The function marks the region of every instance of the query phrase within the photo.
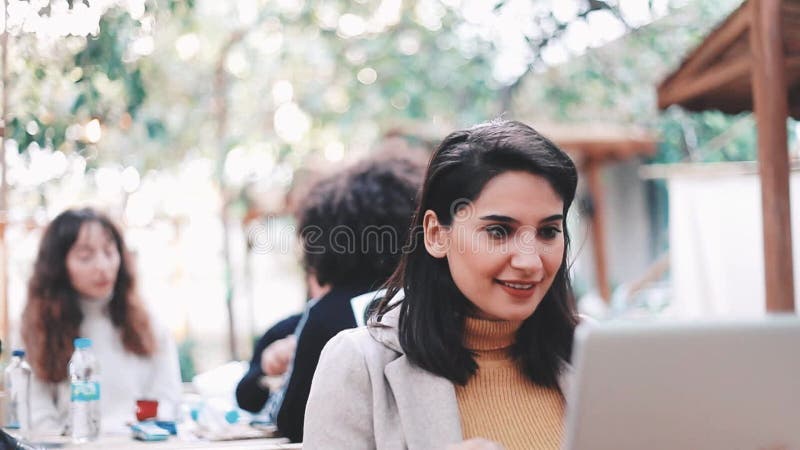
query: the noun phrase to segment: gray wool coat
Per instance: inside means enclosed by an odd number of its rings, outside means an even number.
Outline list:
[[[325,346],[315,373],[305,413],[303,450],[406,450],[438,450],[462,441],[459,412],[453,382],[415,366],[407,359],[399,343],[397,328],[399,307],[384,315],[381,321],[364,327],[342,331]],[[567,392],[568,370],[560,381],[561,392]]]

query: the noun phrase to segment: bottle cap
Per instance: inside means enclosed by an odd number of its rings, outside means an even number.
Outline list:
[[[82,349],[89,348],[93,345],[91,339],[87,338],[79,338],[81,337],[74,339],[74,347],[77,349]]]
[[[21,357],[25,356],[25,351],[21,349],[16,349],[12,351],[12,356],[17,356]]]
[[[238,411],[234,410],[228,410],[224,415],[225,421],[229,424],[233,424],[237,423],[239,419],[239,415]]]

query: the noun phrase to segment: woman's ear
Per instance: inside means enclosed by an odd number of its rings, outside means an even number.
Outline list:
[[[431,210],[427,210],[424,215],[423,219],[424,239],[425,248],[430,255],[435,258],[444,258],[449,248],[450,240],[449,228],[440,223],[435,212]]]

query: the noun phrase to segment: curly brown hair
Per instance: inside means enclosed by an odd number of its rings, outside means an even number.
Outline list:
[[[151,356],[155,351],[156,344],[148,313],[136,293],[134,277],[121,233],[108,217],[90,208],[65,210],[46,227],[39,249],[28,288],[28,299],[22,315],[22,338],[29,355],[29,359],[35,374],[44,381],[59,382],[67,378],[68,363],[73,350],[73,340],[78,336],[83,317],[78,301],[79,295],[70,282],[66,261],[67,254],[74,244],[84,224],[94,222],[100,224],[113,240],[120,255],[120,263],[109,307],[111,321],[118,331],[124,347],[129,352],[142,356]]]
[[[317,182],[305,197],[297,213],[298,233],[303,245],[303,265],[306,271],[315,275],[319,283],[337,286],[349,285],[377,289],[392,273],[398,262],[408,235],[417,194],[422,184],[424,166],[412,158],[393,155],[388,155],[366,159],[341,173],[337,173]]]

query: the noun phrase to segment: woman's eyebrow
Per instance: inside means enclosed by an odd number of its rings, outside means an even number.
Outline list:
[[[563,219],[564,218],[562,214],[556,214],[547,217],[541,220],[540,223],[544,223],[558,221],[562,221]]]
[[[480,220],[493,221],[508,223],[518,223],[519,221],[511,217],[503,215],[493,214],[483,216],[479,218]]]
[[[497,214],[484,215],[478,219],[489,221],[494,221],[508,223],[519,223],[518,220],[508,216]],[[545,218],[540,221],[540,223],[554,222],[563,220],[563,214],[555,214]]]

